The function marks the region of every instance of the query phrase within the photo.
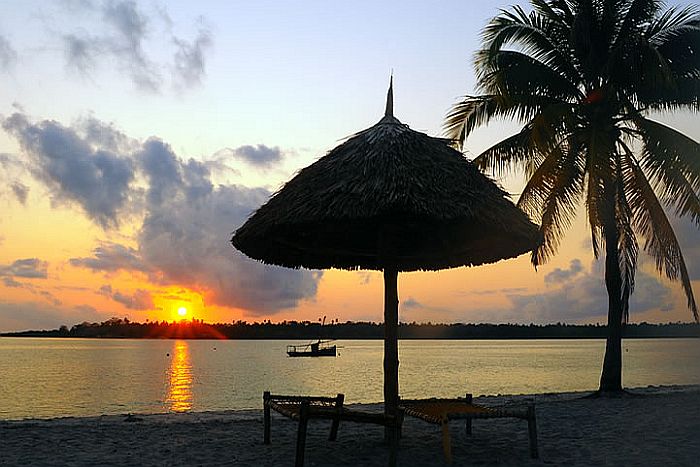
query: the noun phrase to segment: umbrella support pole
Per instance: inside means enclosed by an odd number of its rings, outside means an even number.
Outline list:
[[[399,398],[398,393],[398,369],[399,365],[398,354],[398,269],[387,267],[383,271],[385,288],[384,313],[384,409],[385,415],[396,416]],[[385,427],[385,442],[391,442],[395,435],[393,427]]]

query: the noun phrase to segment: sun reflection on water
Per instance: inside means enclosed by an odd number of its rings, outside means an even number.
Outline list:
[[[175,342],[171,364],[168,373],[168,391],[166,399],[166,403],[169,410],[175,412],[186,412],[191,410],[193,397],[192,392],[192,370],[189,347],[187,341],[181,340]]]

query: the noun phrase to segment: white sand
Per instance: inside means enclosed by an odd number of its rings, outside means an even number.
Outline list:
[[[481,397],[475,401],[485,405],[536,403],[540,460],[531,460],[528,453],[527,422],[513,419],[476,420],[472,437],[466,438],[463,422],[451,422],[454,465],[487,465],[510,466],[536,465],[579,466],[700,466],[700,386],[647,388],[631,390],[638,396],[618,399],[583,399],[583,393]],[[272,419],[272,444],[268,446],[262,444],[262,411],[230,411],[201,413],[31,420],[0,422],[0,465],[186,465],[293,466],[297,423],[277,415]],[[382,443],[382,427],[349,423],[341,424],[337,442],[327,441],[329,422],[312,420],[309,425],[305,466],[385,466],[388,459],[388,450]],[[438,426],[407,417],[399,454],[399,466],[444,466]]]

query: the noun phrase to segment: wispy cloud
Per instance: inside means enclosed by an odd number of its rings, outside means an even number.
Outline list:
[[[9,70],[13,67],[16,62],[18,57],[17,53],[7,38],[0,34],[0,71],[5,71]]]
[[[10,186],[16,198],[20,203],[20,204],[25,205],[26,203],[29,191],[29,187],[18,181],[15,181],[10,184]]]
[[[544,279],[545,283],[553,284],[566,282],[572,279],[584,270],[580,259],[573,259],[570,263],[570,267],[567,269],[556,268],[551,272],[546,275]]]
[[[47,276],[47,272],[48,262],[35,258],[28,258],[24,259],[19,259],[10,264],[4,265],[0,264],[0,276],[7,277],[25,278],[34,279],[45,279]]]
[[[190,41],[173,36],[172,40],[177,48],[173,60],[173,78],[176,85],[187,88],[193,87],[201,84],[202,80],[206,73],[206,53],[211,47],[213,42],[211,32],[208,28],[201,26],[195,39]]]
[[[164,6],[149,14],[141,9],[141,4],[128,0],[106,0],[99,2],[65,2],[64,6],[71,14],[82,13],[91,17],[91,21],[78,30],[65,32],[62,37],[67,66],[89,76],[99,66],[115,63],[118,71],[126,74],[138,90],[155,93],[160,92],[165,82],[164,71],[169,68],[172,73],[172,85],[179,89],[188,88],[200,85],[206,73],[206,56],[213,43],[212,33],[202,16],[196,20],[199,26],[196,36],[190,40],[173,34],[173,23]],[[172,47],[172,62],[163,61],[162,57],[155,58],[146,51],[150,45],[162,50]]]
[[[251,166],[262,169],[267,169],[282,161],[284,155],[279,147],[269,147],[263,144],[258,144],[254,146],[250,145],[245,145],[235,148],[226,148],[219,151],[214,155],[219,158],[224,157],[230,157],[242,161]]]
[[[151,310],[154,308],[154,304],[152,296],[150,292],[146,290],[140,289],[135,290],[132,294],[125,293],[112,289],[111,285],[103,285],[98,292],[100,294],[106,296],[123,305],[128,309],[133,310]]]
[[[94,249],[92,257],[72,258],[69,260],[70,264],[76,267],[81,267],[88,268],[94,271],[113,272],[121,270],[145,272],[150,271],[150,267],[142,260],[138,251],[130,247],[110,242],[105,242]]]

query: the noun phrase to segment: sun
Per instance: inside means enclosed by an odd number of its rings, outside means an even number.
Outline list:
[[[177,311],[178,315],[182,317],[186,316],[187,312],[187,309],[184,307],[180,307]]]

